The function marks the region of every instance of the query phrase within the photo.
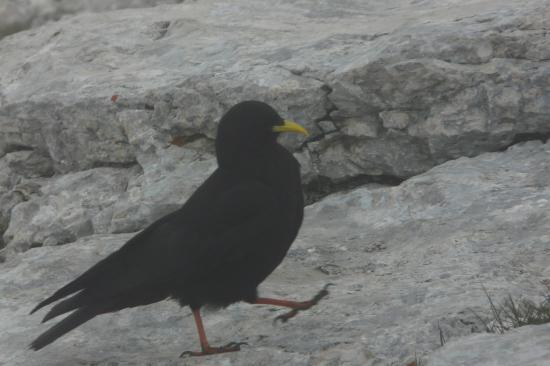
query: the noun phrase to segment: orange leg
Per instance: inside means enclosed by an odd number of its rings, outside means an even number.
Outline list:
[[[313,298],[307,301],[300,302],[296,301],[285,300],[268,298],[257,298],[255,302],[251,303],[254,304],[273,305],[291,308],[292,310],[276,317],[274,321],[280,320],[284,322],[298,314],[299,311],[307,310],[318,303],[321,299],[328,295],[328,287],[333,285],[329,283],[322,288]]]
[[[201,352],[190,351],[186,351],[181,354],[180,357],[187,356],[202,356],[222,353],[240,351],[240,346],[246,344],[245,342],[232,342],[224,346],[220,347],[213,347],[209,345],[204,328],[202,320],[200,313],[200,309],[192,310],[198,333],[201,347]]]

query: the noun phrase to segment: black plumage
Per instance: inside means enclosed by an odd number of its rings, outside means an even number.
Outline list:
[[[280,318],[284,321],[293,316],[296,312],[310,307],[326,294],[326,290],[321,291],[313,300],[298,302],[257,297],[257,286],[280,264],[297,234],[303,219],[303,202],[298,161],[275,140],[280,132],[299,132],[307,134],[303,128],[293,122],[283,120],[273,108],[263,102],[247,101],[235,105],[222,118],[219,124],[216,145],[218,168],[196,191],[180,209],[158,220],[129,240],[126,244],[36,306],[31,313],[47,305],[64,298],[49,311],[43,321],[71,311],[72,313],[34,340],[30,347],[37,350],[97,315],[156,302],[169,298],[176,299],[182,306],[189,305],[195,315],[202,351],[187,354],[199,355],[239,350],[239,344],[233,343],[223,347],[211,347],[206,340],[199,310],[203,305],[226,306],[237,301],[290,307],[292,311]]]

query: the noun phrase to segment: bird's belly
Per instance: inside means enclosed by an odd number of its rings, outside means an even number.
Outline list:
[[[201,278],[195,278],[192,284],[187,284],[181,290],[181,296],[174,296],[183,304],[189,304],[194,307],[208,305],[218,307],[224,307],[239,301],[254,301],[257,296],[257,286],[281,263],[291,243],[278,241],[277,245],[265,242],[246,255],[237,259],[223,263]]]

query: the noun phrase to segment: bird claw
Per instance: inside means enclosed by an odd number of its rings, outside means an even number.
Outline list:
[[[298,308],[294,308],[290,311],[286,313],[280,315],[276,317],[273,321],[274,325],[279,321],[285,323],[290,319],[297,315],[301,311],[309,309],[315,305],[319,303],[320,300],[329,294],[328,287],[335,285],[332,283],[327,283],[311,300],[300,303],[302,305]]]
[[[286,323],[289,319],[297,315],[299,311],[300,310],[304,310],[306,309],[292,309],[292,310],[288,312],[278,316],[273,320],[274,325],[278,322],[276,321],[281,321],[282,323]]]
[[[249,344],[245,342],[232,342],[220,347],[210,347],[203,348],[201,352],[193,351],[184,351],[180,356],[180,358],[188,356],[192,357],[196,357],[216,354],[232,352],[240,351],[240,346]]]
[[[232,347],[236,347],[238,351],[239,349],[240,351],[240,346],[244,345],[248,345],[248,343],[246,342],[231,342],[221,348]]]
[[[323,298],[329,294],[328,289],[330,286],[334,286],[334,284],[332,283],[328,283],[309,301],[313,304],[311,306],[315,305]]]

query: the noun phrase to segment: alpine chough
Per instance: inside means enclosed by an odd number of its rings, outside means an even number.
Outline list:
[[[276,140],[279,134],[285,132],[308,133],[297,123],[281,118],[273,108],[263,102],[246,101],[233,106],[220,120],[215,144],[218,167],[194,193],[180,209],[161,218],[133,237],[119,249],[95,265],[36,306],[30,313],[65,297],[47,313],[43,322],[62,314],[72,312],[68,316],[35,339],[29,347],[37,351],[97,315],[156,302],[169,298],[177,300],[181,306],[190,306],[194,316],[202,351],[182,353],[194,356],[237,351],[242,343],[233,342],[221,347],[209,346],[200,315],[200,308],[205,305],[223,307],[238,301],[287,307],[292,310],[276,318],[285,321],[300,311],[311,307],[327,294],[326,287],[309,301],[300,302],[258,297],[257,286],[281,263],[297,234],[303,219],[303,199],[298,161]]]

